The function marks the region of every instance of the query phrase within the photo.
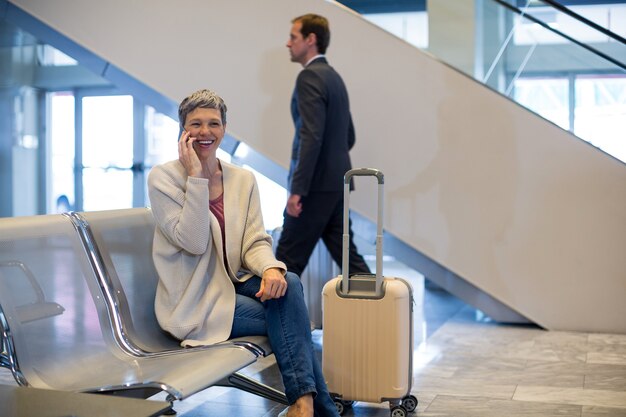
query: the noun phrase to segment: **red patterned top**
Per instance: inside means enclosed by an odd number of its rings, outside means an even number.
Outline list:
[[[222,239],[222,246],[223,253],[226,269],[228,272],[228,264],[226,255],[225,232],[224,210],[223,197],[223,192],[220,196],[215,199],[209,201],[209,205],[210,211],[214,214],[217,219],[220,226]]]

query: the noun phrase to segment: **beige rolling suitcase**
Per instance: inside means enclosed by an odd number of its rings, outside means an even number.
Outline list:
[[[344,220],[342,274],[331,280],[324,286],[322,298],[323,312],[323,373],[340,415],[356,401],[381,403],[389,400],[391,417],[405,417],[417,408],[417,398],[410,394],[412,379],[412,354],[413,348],[412,325],[412,290],[409,283],[399,278],[382,277],[382,216],[384,177],[381,171],[367,168],[349,170],[344,177]],[[376,248],[376,274],[349,274],[348,246],[349,242],[349,184],[353,176],[375,176],[378,181],[378,210]]]

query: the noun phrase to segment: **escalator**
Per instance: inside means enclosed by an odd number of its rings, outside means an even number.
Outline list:
[[[292,17],[312,11],[328,16],[334,33],[327,57],[343,76],[349,91],[358,140],[352,156],[355,165],[377,167],[386,173],[385,249],[402,262],[424,273],[428,278],[501,322],[530,321],[548,329],[625,333],[626,261],[622,257],[626,242],[626,166],[618,160],[508,98],[522,73],[532,73],[537,63],[548,58],[563,66],[566,61],[624,74],[618,66],[572,42],[547,50],[536,45],[530,55],[505,43],[515,19],[505,17],[519,15],[492,1],[479,13],[499,18],[482,20],[481,29],[471,33],[498,34],[480,43],[482,53],[448,55],[461,61],[445,60],[437,53],[446,42],[431,45],[425,53],[366,21],[359,15],[333,2],[302,0],[176,2],[131,2],[116,0],[95,4],[78,0],[49,1],[16,0],[0,3],[0,17],[23,27],[87,65],[92,65],[101,75],[153,101],[175,118],[175,103],[196,88],[215,88],[229,103],[229,130],[233,152],[240,142],[257,151],[253,154],[274,167],[287,167],[292,132],[288,103],[298,68],[290,62],[284,45]],[[364,236],[375,213],[365,186],[352,200]]]

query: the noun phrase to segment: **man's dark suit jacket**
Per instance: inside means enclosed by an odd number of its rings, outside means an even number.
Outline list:
[[[312,192],[343,191],[343,176],[351,167],[349,152],[355,142],[355,134],[349,107],[349,100],[345,85],[339,74],[329,65],[324,57],[319,57],[306,66],[298,75],[291,103],[291,112],[295,127],[295,134],[292,149],[292,157],[289,175],[289,193],[305,196]]]

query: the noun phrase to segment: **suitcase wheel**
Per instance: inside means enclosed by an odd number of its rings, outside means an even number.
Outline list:
[[[391,417],[407,417],[408,411],[401,405],[398,406],[393,406],[395,407],[391,408],[390,413]]]
[[[333,397],[333,400],[339,414],[339,415],[343,415],[347,410],[348,409],[352,407],[354,403],[354,401],[342,400],[338,398]]]
[[[344,402],[338,399],[334,399],[334,403],[336,407],[338,413],[341,417],[345,412],[347,407],[345,407]]]
[[[413,395],[410,395],[403,398],[402,401],[401,405],[409,412],[413,412],[417,407],[418,403],[418,399]]]

